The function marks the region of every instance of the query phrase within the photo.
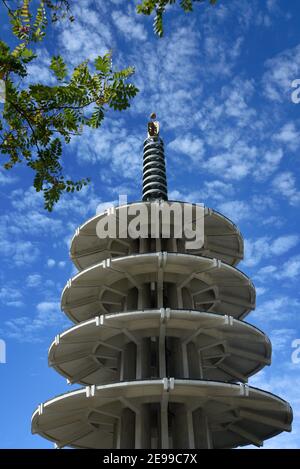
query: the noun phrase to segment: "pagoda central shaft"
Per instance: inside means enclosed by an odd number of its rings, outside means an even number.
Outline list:
[[[148,122],[148,138],[144,141],[143,158],[143,194],[142,201],[161,200],[168,200],[165,161],[163,140],[159,136],[159,122]],[[156,115],[152,113],[151,117],[156,117]]]

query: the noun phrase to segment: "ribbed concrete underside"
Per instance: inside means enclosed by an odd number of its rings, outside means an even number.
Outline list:
[[[140,254],[117,258],[107,260],[86,269],[75,276],[68,282],[62,293],[62,308],[74,323],[89,319],[98,314],[137,309],[168,307],[175,308],[185,308],[231,315],[236,318],[244,318],[255,306],[255,289],[249,278],[237,269],[218,260],[186,254],[159,252],[160,253]]]
[[[132,239],[122,233],[122,238],[117,239],[107,238],[101,239],[97,236],[96,229],[98,222],[107,219],[108,215],[106,212],[99,214],[86,222],[78,228],[72,240],[70,254],[72,260],[78,269],[82,270],[107,258],[109,258],[147,252],[163,250],[171,252],[189,252],[194,255],[207,256],[205,257],[217,258],[231,265],[236,265],[243,257],[243,239],[237,227],[228,219],[221,214],[204,206],[204,246],[199,250],[189,250],[184,247],[186,237],[179,240],[162,240],[164,246],[158,250],[155,239],[141,241]],[[121,207],[122,211],[130,208],[132,212],[137,211],[143,206],[150,208],[151,204],[148,202],[137,202],[137,203],[126,205]],[[118,224],[120,220],[120,207],[115,207],[115,217]],[[180,205],[183,211],[187,207],[192,207],[192,204],[174,201]],[[174,220],[170,217],[170,227],[171,233],[174,228]],[[134,216],[128,215],[128,224]],[[196,221],[194,216],[192,226],[194,229]],[[163,202],[170,205],[175,202]]]
[[[55,442],[59,447],[68,446],[88,448],[212,448],[227,448],[251,444],[261,446],[264,440],[284,430],[289,431],[292,417],[291,409],[287,403],[275,396],[257,389],[240,384],[228,384],[211,381],[174,380],[170,379],[128,382],[103,386],[93,386],[61,396],[47,402],[37,410],[33,416],[32,425],[33,431]]]
[[[183,378],[199,378],[223,381],[239,381],[246,382],[248,377],[257,372],[266,365],[270,364],[271,346],[267,336],[249,324],[229,317],[195,311],[161,309],[121,313],[97,317],[72,328],[56,337],[49,350],[49,364],[70,381],[87,385],[158,377],[167,370],[172,375]],[[159,355],[158,367],[146,366],[150,361],[150,353]]]

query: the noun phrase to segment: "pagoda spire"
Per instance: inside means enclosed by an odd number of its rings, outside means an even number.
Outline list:
[[[167,185],[164,150],[164,146],[163,141],[159,135],[159,122],[155,120],[157,115],[153,112],[150,116],[151,121],[148,124],[148,134],[147,138],[144,142],[143,153],[143,194],[142,199],[143,201],[164,200],[168,200]]]

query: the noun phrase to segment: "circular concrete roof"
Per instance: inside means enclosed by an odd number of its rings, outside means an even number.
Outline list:
[[[125,309],[124,303],[130,291],[134,288],[140,293],[144,285],[153,282],[173,285],[177,293],[173,292],[168,301],[171,308],[170,300],[178,308],[186,308],[232,315],[234,318],[243,319],[255,306],[255,289],[249,278],[237,269],[218,260],[186,254],[164,253],[155,253],[134,255],[112,259],[108,259],[81,272],[69,280],[63,291],[61,303],[62,309],[75,323],[90,319],[97,315],[117,312]],[[141,304],[141,307],[127,308],[128,309],[146,309],[146,305]],[[179,297],[184,298],[181,306]]]
[[[213,381],[179,380],[171,378],[166,379],[127,382],[101,386],[92,386],[59,396],[40,405],[32,417],[32,431],[56,443],[59,447],[70,446],[80,448],[100,448],[109,449],[113,447],[113,430],[121,415],[122,410],[129,407],[138,410],[143,403],[158,403],[167,398],[169,403],[183,403],[191,413],[204,406],[212,439],[213,448],[227,448],[253,444],[261,446],[264,440],[276,435],[281,432],[291,430],[292,410],[288,403],[276,396],[258,389],[242,384],[230,384]]]
[[[77,268],[81,270],[98,263],[107,258],[113,257],[124,256],[133,253],[137,253],[137,247],[136,240],[132,239],[127,236],[121,239],[115,238],[108,238],[100,239],[97,235],[96,231],[97,223],[104,220],[108,215],[108,210],[93,217],[78,228],[72,240],[70,251],[71,258]],[[186,250],[192,254],[214,258],[218,258],[231,265],[236,265],[243,257],[243,239],[236,225],[223,215],[211,209],[204,207],[204,246],[199,250]],[[129,208],[138,210],[143,205],[150,207],[151,202],[139,202],[114,208],[114,215],[118,223],[120,209],[123,210]],[[180,202],[176,202],[183,208],[195,206],[195,204],[191,204]],[[128,224],[132,217],[128,215]],[[168,201],[169,205],[176,201]],[[195,227],[195,219],[192,226]],[[170,224],[173,226],[173,219]]]
[[[110,383],[120,381],[119,359],[121,352],[129,342],[141,343],[142,338],[148,337],[158,337],[163,324],[165,337],[177,337],[186,343],[193,342],[202,355],[203,378],[221,381],[246,381],[249,376],[257,372],[266,365],[270,365],[271,353],[271,344],[266,335],[258,329],[244,322],[235,319],[231,317],[196,311],[162,309],[138,311],[100,316],[75,326],[56,337],[49,349],[49,365],[72,382],[77,382],[85,385]]]

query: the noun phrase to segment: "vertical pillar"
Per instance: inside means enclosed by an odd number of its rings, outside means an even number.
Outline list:
[[[145,238],[139,238],[139,253],[142,254],[147,252],[147,248],[148,240]]]
[[[199,363],[200,379],[203,379],[204,377],[203,369],[203,365],[202,352],[199,350],[198,349]]]
[[[140,411],[141,417],[141,448],[144,449],[151,449],[151,413],[150,404],[142,404],[141,407]]]
[[[194,449],[195,447],[195,440],[193,422],[193,416],[191,411],[189,410],[187,410],[187,420],[188,438],[188,448],[190,449]]]
[[[142,347],[140,341],[136,346],[136,379],[142,379]]]
[[[116,449],[120,449],[121,447],[121,419],[117,419],[119,420],[116,422],[114,430],[115,446]]]
[[[161,324],[160,326],[159,347],[159,374],[160,378],[162,378],[166,377],[166,342],[165,338],[166,328],[165,324]]]
[[[120,381],[123,381],[124,379],[124,356],[125,352],[123,349],[120,354],[119,364],[120,366]]]
[[[164,449],[169,449],[169,439],[168,418],[168,393],[166,392],[162,395],[161,406],[160,405],[161,409],[160,415],[161,419],[161,448]]]
[[[142,447],[142,415],[140,411],[139,411],[135,413],[135,449],[141,449]]]
[[[181,345],[182,349],[183,365],[183,372],[184,378],[189,378],[189,369],[188,360],[187,345],[184,341]]]
[[[170,410],[174,416],[172,420],[172,434],[173,448],[175,449],[186,448],[190,448],[189,443],[188,421],[187,416],[187,410],[185,405],[180,403],[172,404]]]
[[[198,409],[193,412],[193,421],[195,440],[195,445],[197,449],[212,449],[213,447],[212,442],[211,431],[210,431],[208,419],[203,409]]]
[[[141,342],[141,372],[142,374],[141,378],[143,379],[150,378],[151,376],[151,339],[147,337],[148,338],[143,338]]]
[[[124,408],[121,413],[120,434],[120,449],[135,449],[135,414],[132,410],[128,408]]]

